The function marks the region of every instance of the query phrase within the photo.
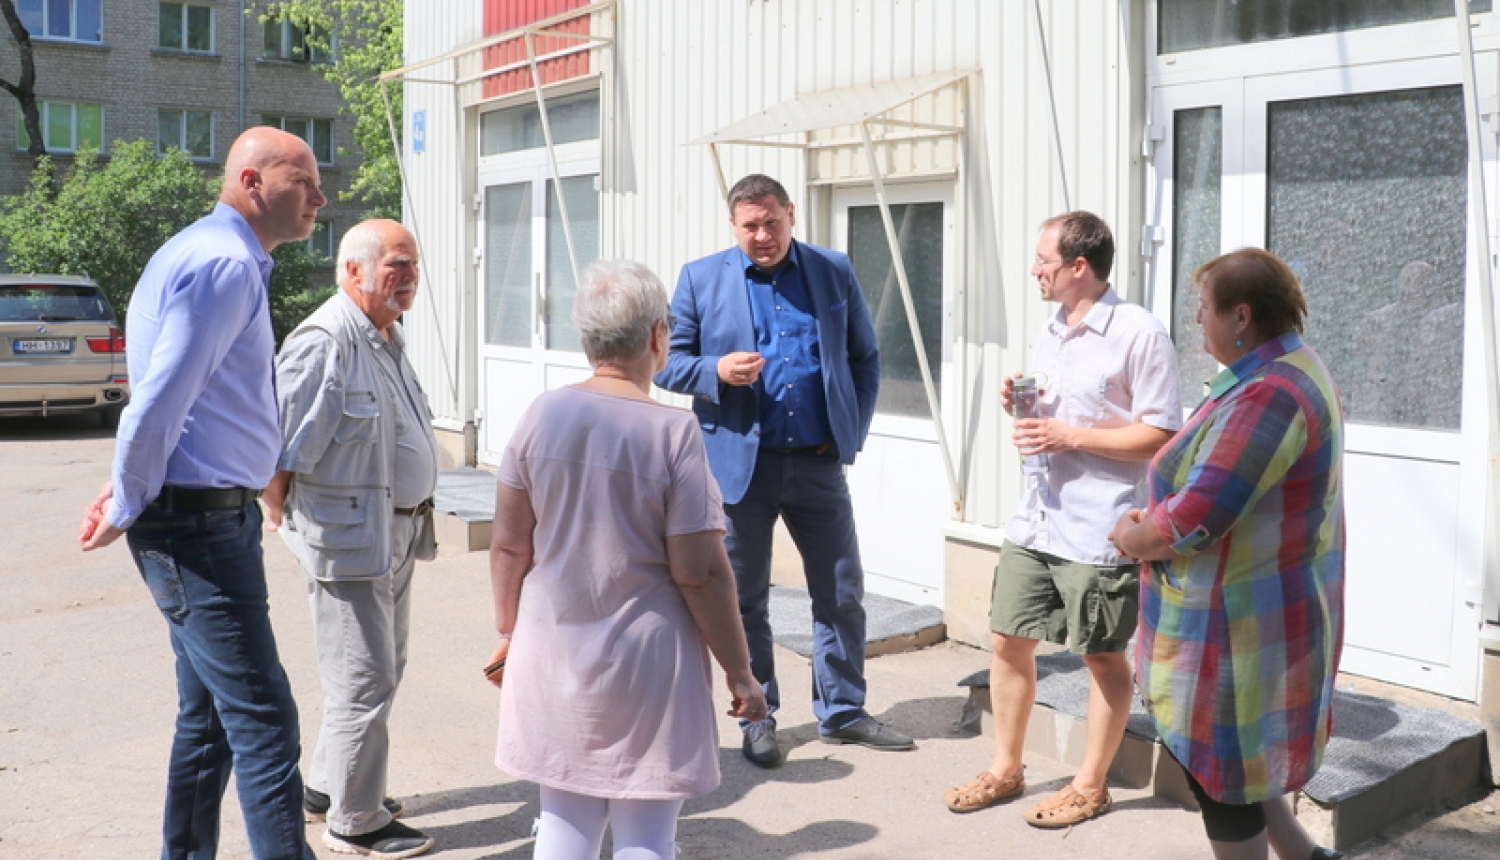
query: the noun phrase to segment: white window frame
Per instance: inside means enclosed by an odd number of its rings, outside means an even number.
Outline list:
[[[50,3],[46,0],[34,0],[42,21],[42,31],[30,34],[33,39],[83,42],[97,44],[103,41],[104,20],[103,15],[104,0],[69,0],[70,8],[70,33],[60,34],[51,32],[50,19]],[[80,3],[92,3],[98,6],[98,17],[100,24],[100,32],[97,38],[82,38],[77,35],[78,7]],[[18,15],[22,14],[22,9],[27,0],[21,0],[15,4]]]
[[[296,134],[286,127],[289,121],[302,121],[308,124],[308,135],[304,139],[317,157],[319,145],[322,141],[316,132],[319,123],[327,123],[328,160],[318,159],[318,163],[323,166],[330,166],[334,164],[337,151],[334,141],[334,120],[330,118],[266,114],[262,118],[263,124]]]
[[[214,115],[212,111],[208,110],[169,108],[161,108],[158,112],[158,154],[163,154],[162,144],[165,142],[160,139],[160,118],[162,114],[177,114],[178,135],[176,142],[166,142],[168,146],[175,146],[194,161],[204,162],[213,160],[215,138]],[[209,125],[208,153],[202,155],[191,152],[187,146],[187,123],[189,114],[203,114],[208,117]]]
[[[52,154],[72,154],[78,151],[78,107],[95,107],[99,109],[100,119],[99,152],[103,154],[106,138],[104,119],[104,105],[95,103],[55,101],[38,101],[39,124],[41,128],[45,151]],[[57,107],[68,107],[71,113],[70,131],[71,141],[68,147],[54,146],[50,139],[50,112]],[[26,149],[29,143],[24,137],[25,132],[22,117],[18,114],[18,126],[21,133],[18,137],[18,148]]]
[[[160,26],[158,26],[158,48],[167,50],[198,54],[215,54],[216,36],[216,18],[213,7],[198,3],[172,2],[158,2],[159,16],[165,11],[162,7],[170,6],[177,7],[177,12],[180,18],[180,31],[182,35],[182,45],[168,45],[160,44]],[[209,12],[208,46],[204,48],[194,48],[187,45],[189,30],[189,12],[193,9],[203,9]]]
[[[953,351],[958,326],[957,311],[963,300],[957,286],[958,244],[959,238],[955,192],[952,182],[894,182],[885,187],[889,205],[942,203],[945,237],[944,258],[942,331],[940,337],[939,367],[933,368],[937,381],[939,408],[946,428],[956,426],[956,381],[959,371]],[[937,442],[937,431],[930,416],[901,415],[876,411],[869,431],[873,434],[929,442]],[[849,208],[875,206],[878,202],[873,186],[854,186],[835,190],[832,209],[833,245],[841,248],[846,242]],[[903,304],[900,318],[902,325],[908,325]]]

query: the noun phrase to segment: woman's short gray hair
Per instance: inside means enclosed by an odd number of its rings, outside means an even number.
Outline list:
[[[668,297],[662,281],[644,264],[626,260],[598,260],[584,270],[572,312],[572,320],[579,334],[584,352],[592,365],[611,364],[635,359],[646,350],[656,325],[668,320]]]

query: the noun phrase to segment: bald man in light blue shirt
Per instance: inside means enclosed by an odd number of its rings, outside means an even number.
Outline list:
[[[222,796],[233,771],[253,856],[259,860],[314,860],[303,831],[298,715],[270,627],[257,496],[275,471],[281,443],[273,377],[274,343],[269,312],[270,249],[311,235],[318,209],[325,204],[316,161],[305,141],[264,126],[245,132],[230,149],[220,200],[213,212],[175,236],[149,262],[131,300],[127,320],[127,357],[134,394],[121,419],[111,480],[86,511],[79,539],[85,551],[105,547],[125,533],[133,557],[167,624],[176,661],[179,708],[169,766],[164,823],[163,860],[207,860],[216,854]]]

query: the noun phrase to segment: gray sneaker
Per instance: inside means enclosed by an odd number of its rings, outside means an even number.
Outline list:
[[[399,860],[424,853],[434,845],[434,840],[413,828],[394,820],[378,830],[366,834],[342,835],[327,829],[323,836],[324,844],[334,852],[367,856],[379,860]]]
[[[821,736],[821,740],[826,743],[835,744],[856,744],[873,749],[887,751],[903,751],[915,749],[915,744],[911,738],[881,723],[872,716],[866,715],[843,728]]]

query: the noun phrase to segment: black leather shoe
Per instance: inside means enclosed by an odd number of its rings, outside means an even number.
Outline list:
[[[1316,847],[1311,855],[1310,860],[1346,860],[1346,855],[1333,850],[1320,847]]]
[[[783,763],[783,755],[777,743],[774,720],[768,719],[747,725],[744,730],[743,754],[751,763],[763,768],[775,768]]]
[[[911,738],[881,723],[871,716],[866,715],[847,726],[831,733],[822,736],[822,742],[834,744],[858,744],[872,749],[888,751],[902,751],[915,749],[915,744]]]

